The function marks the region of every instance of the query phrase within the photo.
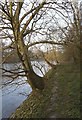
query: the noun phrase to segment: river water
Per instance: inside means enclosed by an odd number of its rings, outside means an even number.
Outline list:
[[[12,113],[17,109],[17,106],[18,108],[20,104],[26,99],[27,99],[28,95],[32,92],[32,90],[29,84],[27,82],[26,84],[22,84],[18,86],[16,84],[10,85],[5,86],[2,90],[2,118],[8,118],[11,114]],[[38,67],[33,66],[34,71],[38,74],[38,75],[43,76],[43,74],[44,74],[49,70],[49,66],[45,63],[41,61],[42,62],[32,62],[32,64],[37,66]],[[5,67],[9,69],[13,68],[16,66],[13,64],[5,64]],[[20,80],[20,84],[23,80],[24,83],[25,78],[23,78],[19,77],[19,78],[15,80],[16,81],[12,83],[18,83]],[[2,83],[3,81],[5,82],[9,80],[10,78],[3,77],[2,79]],[[42,73],[38,68],[39,66],[42,70]]]

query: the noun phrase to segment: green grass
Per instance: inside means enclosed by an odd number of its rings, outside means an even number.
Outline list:
[[[46,118],[50,117],[50,115],[54,114],[58,118],[80,118],[80,69],[79,65],[74,65],[68,64],[70,65],[59,65],[58,64],[57,69],[52,69],[47,73],[45,77],[49,78],[45,80],[45,85],[46,83],[45,89],[41,92],[37,91],[36,93],[35,91],[31,93],[31,94],[28,98],[28,99],[24,101],[22,105],[20,105],[20,106],[16,111],[11,117],[12,118]],[[56,92],[52,89],[56,87],[58,87],[57,88]],[[50,100],[53,98],[54,101]],[[53,93],[51,92],[53,91]]]
[[[58,95],[56,101],[56,108],[57,116],[61,118],[80,118],[80,69],[79,65],[62,65],[58,67],[56,72],[57,72],[56,76],[57,80],[56,78],[58,85],[58,89],[57,93]]]

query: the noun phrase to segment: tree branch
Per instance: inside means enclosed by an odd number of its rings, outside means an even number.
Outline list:
[[[14,16],[14,18],[18,18],[23,4],[23,2],[18,2],[16,10]]]
[[[22,35],[25,31],[27,27],[31,21],[39,11],[44,5],[46,3],[43,1],[37,8],[34,12],[33,14],[32,12],[32,14],[29,19],[28,19],[21,32]]]
[[[65,45],[67,44],[63,42],[61,43],[52,41],[48,41],[44,40],[46,41],[39,41],[32,43],[31,42],[28,46],[28,48],[38,44],[47,44],[45,43],[49,44],[60,45]]]

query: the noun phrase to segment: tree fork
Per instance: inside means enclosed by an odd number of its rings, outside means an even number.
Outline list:
[[[36,89],[43,90],[44,88],[44,77],[41,77],[37,75],[34,71],[32,67],[28,53],[27,47],[25,46],[22,37],[21,39],[21,35],[20,38],[14,41],[16,41],[17,50],[19,58],[21,61],[24,68],[27,79],[30,79],[28,81],[31,86],[33,90]]]

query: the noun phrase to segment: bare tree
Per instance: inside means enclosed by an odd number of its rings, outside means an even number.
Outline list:
[[[67,45],[66,38],[67,36],[68,38],[67,29],[71,28],[70,27],[71,22],[72,24],[72,19],[70,19],[71,10],[73,11],[72,5],[70,1],[69,0],[65,1],[61,0],[63,1],[57,0],[59,1],[46,0],[42,0],[40,3],[38,0],[36,1],[30,1],[30,0],[27,2],[9,2],[6,0],[6,2],[5,3],[1,2],[0,4],[0,8],[1,16],[0,15],[1,25],[0,29],[1,33],[1,40],[4,39],[4,43],[6,40],[6,43],[4,47],[3,46],[3,51],[9,53],[7,56],[7,57],[12,56],[10,55],[14,53],[10,51],[12,51],[15,49],[17,53],[18,57],[21,62],[22,66],[22,68],[21,67],[15,68],[19,70],[22,69],[21,71],[22,72],[16,72],[18,71],[14,70],[11,71],[3,68],[4,73],[11,73],[7,76],[13,77],[12,78],[14,79],[18,77],[19,76],[25,76],[28,80],[29,84],[31,85],[32,89],[36,89],[36,88],[41,90],[44,89],[44,79],[46,78],[38,76],[34,71],[31,62],[29,55],[30,56],[28,51],[34,46],[46,44],[56,45],[60,46]],[[65,23],[65,27],[61,25]],[[4,56],[5,59],[3,60],[5,63],[6,58]],[[58,22],[61,21],[61,23]],[[13,75],[9,75],[12,74],[14,75],[12,76]],[[75,13],[74,11],[73,14]]]

